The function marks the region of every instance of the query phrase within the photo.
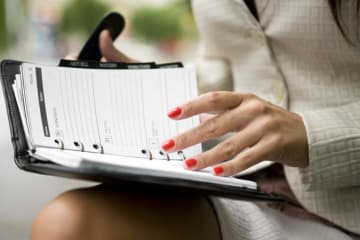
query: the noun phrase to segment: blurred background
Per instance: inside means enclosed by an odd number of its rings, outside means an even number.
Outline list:
[[[9,58],[48,64],[57,64],[60,58],[71,52],[77,52],[80,48],[103,15],[109,11],[117,11],[123,14],[127,21],[125,30],[115,42],[116,46],[128,55],[138,60],[163,62],[170,61],[191,61],[194,56],[197,39],[196,29],[191,10],[190,0],[48,0],[0,0],[0,59]],[[94,185],[94,183],[33,174],[18,170],[13,161],[13,155],[5,106],[1,92],[0,103],[0,239],[28,239],[30,235],[31,223],[34,217],[45,204],[60,193],[72,188]]]

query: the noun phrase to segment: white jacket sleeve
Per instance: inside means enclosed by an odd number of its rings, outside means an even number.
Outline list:
[[[225,59],[218,56],[210,56],[206,54],[207,52],[203,45],[199,49],[199,53],[198,58],[195,63],[197,71],[197,75],[198,83],[199,94],[205,93],[211,91],[225,90],[229,91],[233,91],[233,82],[231,70],[229,62]]]
[[[337,107],[318,110],[308,111],[301,113],[304,121],[307,132],[309,148],[309,166],[300,170],[301,180],[308,190],[314,190],[360,186],[360,101],[346,105]]]
[[[196,61],[197,74],[198,84],[200,94],[205,92],[214,91],[225,90],[232,91],[233,87],[232,78],[230,68],[226,60],[218,58],[206,58],[204,57]]]

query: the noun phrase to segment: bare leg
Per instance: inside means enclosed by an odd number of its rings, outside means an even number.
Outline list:
[[[121,191],[117,189],[104,186],[99,186],[91,188],[74,190],[65,193],[56,198],[45,207],[34,221],[32,235],[32,240],[85,239],[89,240],[96,239],[140,240],[145,239],[169,240],[184,239],[190,240],[195,239],[220,240],[221,238],[218,224],[214,212],[207,199],[197,195],[185,194],[175,194],[143,193],[131,191]]]

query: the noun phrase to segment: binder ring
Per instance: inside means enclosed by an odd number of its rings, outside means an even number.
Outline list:
[[[103,154],[104,152],[103,146],[98,144],[93,144],[92,147],[100,153]]]
[[[60,139],[54,139],[55,144],[59,146],[61,150],[64,150],[64,144],[62,140]]]
[[[166,156],[166,160],[169,161],[170,159],[169,154],[165,152],[164,154],[164,152],[160,150],[159,153],[160,155],[164,156],[165,155]]]
[[[81,150],[83,153],[84,149],[84,146],[81,142],[75,141],[74,142],[74,146]]]
[[[178,151],[177,153],[184,161],[186,159],[185,155],[182,151]]]
[[[141,153],[145,155],[146,153],[147,158],[150,160],[154,159],[152,158],[152,154],[150,150],[143,149],[142,148]]]

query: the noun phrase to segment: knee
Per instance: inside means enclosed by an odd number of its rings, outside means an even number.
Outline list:
[[[42,210],[33,223],[32,236],[32,240],[53,239],[51,240],[94,239],[148,239],[150,235],[155,239],[182,239],[183,229],[190,229],[196,224],[198,231],[185,239],[218,239],[219,234],[215,217],[206,200],[197,196],[176,195],[143,193],[120,191],[116,188],[108,188],[105,186],[99,186],[94,188],[75,190],[63,194],[51,202]]]
[[[52,239],[52,240],[73,239],[88,239],[89,230],[88,226],[91,225],[90,219],[88,216],[89,212],[90,212],[83,200],[84,196],[83,195],[82,190],[74,190],[62,194],[56,198],[43,208],[39,214],[35,219],[33,223],[31,236],[33,240]]]

